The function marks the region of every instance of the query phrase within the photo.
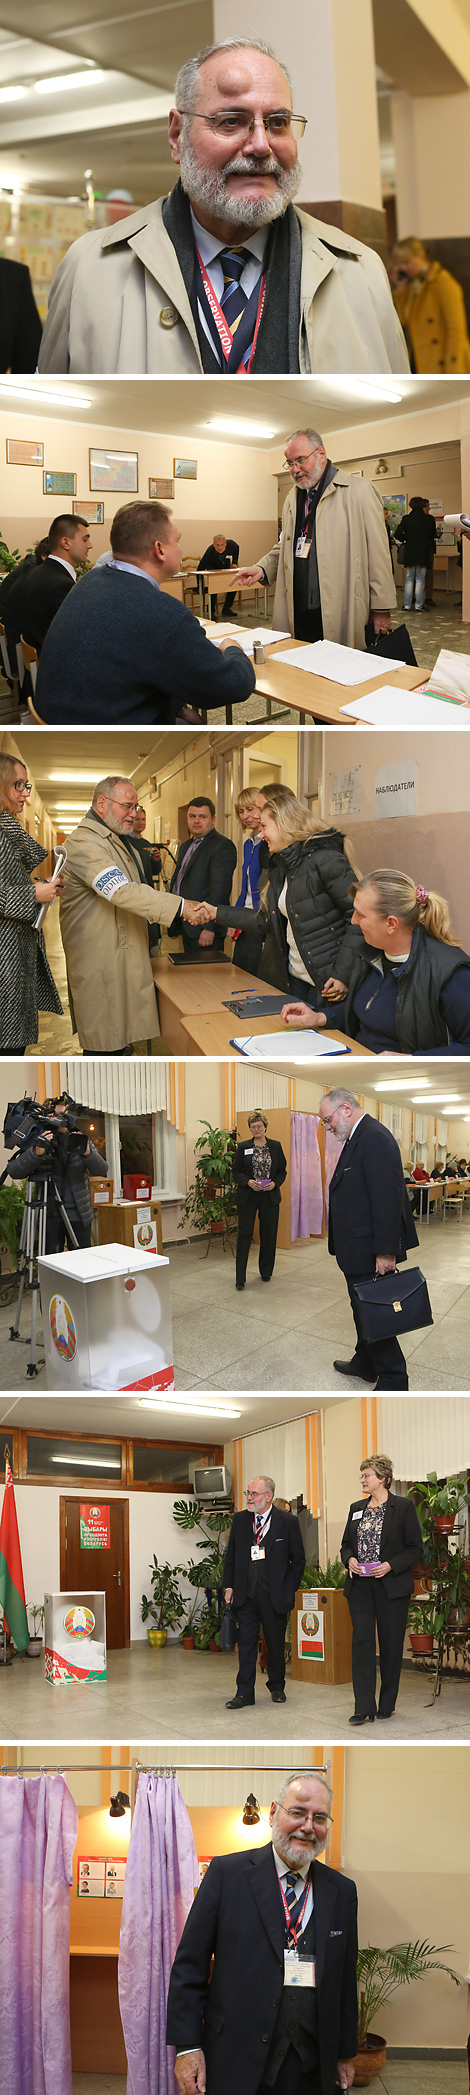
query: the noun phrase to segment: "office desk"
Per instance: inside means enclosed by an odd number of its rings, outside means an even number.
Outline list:
[[[409,667],[390,673],[385,659],[381,669],[371,680],[351,687],[336,684],[327,679],[295,668],[293,664],[283,665],[282,660],[274,661],[271,656],[286,652],[294,647],[301,651],[306,644],[289,639],[266,649],[266,661],[256,669],[256,688],[267,700],[266,718],[270,718],[272,698],[279,704],[299,710],[301,725],[306,719],[346,727],[357,724],[352,716],[343,714],[340,709],[347,702],[371,694],[385,684],[395,686],[400,690],[412,690],[425,681],[426,673],[423,669]]]
[[[243,1021],[237,1018],[236,1014],[218,1008],[210,1012],[185,1014],[180,1018],[186,1041],[186,1053],[191,1052],[207,1056],[237,1057],[238,1051],[230,1045],[234,1036],[246,1038],[255,1033],[276,1033],[283,1030],[279,1013],[272,1017],[266,1016]],[[360,1046],[356,1041],[328,1025],[326,1029],[329,1035],[338,1041],[339,1048],[347,1046],[357,1058],[370,1057],[372,1051]],[[296,1030],[291,1027],[285,1027],[286,1059],[290,1063],[295,1056]],[[329,1083],[327,1071],[333,1066],[329,1058],[322,1058],[321,1069],[325,1071],[325,1083]],[[317,1035],[312,1029],[312,1062],[315,1057],[315,1040],[321,1037],[321,1032]],[[301,1063],[299,1067],[299,1073],[305,1072],[309,1065]],[[260,985],[267,991],[269,985]]]
[[[419,1212],[416,1218],[420,1223],[424,1220],[429,1226],[429,1215],[431,1201],[437,1206],[442,1206],[443,1193],[444,1189],[442,1182],[434,1181],[428,1184],[424,1181],[414,1181],[415,1189],[419,1195]],[[423,1195],[428,1196],[423,1217]]]
[[[183,1022],[186,1017],[195,1018],[204,1017],[208,1014],[221,1015],[230,1021],[228,1038],[239,1027],[235,1014],[223,1012],[223,1000],[247,990],[254,990],[259,994],[260,985],[257,978],[233,965],[212,963],[191,965],[175,968],[167,956],[152,961],[152,971],[158,995],[161,1035],[165,1045],[172,1054],[188,1055],[188,1038]],[[211,1052],[206,1046],[205,1053]]]
[[[199,571],[195,570],[188,570],[185,580],[198,586],[200,614],[204,616],[204,584],[208,590],[209,596],[221,594],[225,597],[233,588],[233,577],[238,571],[236,565],[232,568]],[[262,589],[264,601],[264,618],[267,623],[269,611],[269,584],[258,584],[256,592],[256,609],[258,590]],[[238,595],[239,601],[243,594],[243,587],[233,592]],[[249,594],[253,593],[250,586]]]

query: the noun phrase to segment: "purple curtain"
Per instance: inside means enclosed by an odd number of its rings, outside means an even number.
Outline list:
[[[72,2095],[69,1995],[70,1911],[73,1854],[78,1832],[78,1812],[64,1776],[43,1774],[39,1777],[4,1777],[0,1779],[0,2061],[1,2087],[11,2095]]]
[[[291,1240],[321,1234],[323,1215],[323,1199],[321,1175],[321,1163],[317,1136],[318,1116],[295,1111],[291,1118]]]
[[[141,1773],[139,1779],[125,1877],[119,1955],[119,2000],[128,2062],[127,2095],[178,2095],[174,2072],[174,2049],[166,2046],[166,2007],[171,1966],[199,1881],[199,1868],[189,1816],[176,1777]]]
[[[343,1146],[336,1138],[330,1129],[325,1129],[325,1226],[328,1226],[329,1204],[329,1186]]]

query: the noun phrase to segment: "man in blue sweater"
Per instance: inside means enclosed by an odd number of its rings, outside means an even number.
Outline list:
[[[224,640],[216,649],[194,616],[178,599],[164,593],[160,585],[179,570],[180,534],[168,511],[155,500],[129,503],[118,511],[111,528],[112,564],[93,568],[70,594],[53,621],[42,650],[36,689],[36,709],[46,725],[168,725],[178,720],[195,719],[193,707],[214,708],[246,700],[256,685],[254,667],[237,642]]]

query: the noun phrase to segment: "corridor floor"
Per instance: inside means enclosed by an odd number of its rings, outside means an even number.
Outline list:
[[[434,1741],[468,1739],[470,1686],[468,1679],[446,1677],[436,1703],[431,1707],[431,1685],[427,1676],[410,1665],[403,1668],[396,1712],[390,1721],[364,1725],[359,1732],[348,1729],[354,1700],[350,1683],[336,1687],[314,1686],[287,1678],[285,1705],[272,1704],[263,1675],[257,1673],[255,1706],[239,1715],[224,1706],[235,1690],[236,1656],[223,1653],[185,1652],[177,1639],[155,1652],[144,1639],[133,1642],[130,1649],[108,1652],[108,1682],[91,1686],[69,1684],[66,1690],[46,1684],[42,1662],[17,1656],[1,1677],[3,1743],[24,1739],[41,1741],[119,1737],[124,1730],[134,1737],[155,1741],[156,1729],[164,1739],[276,1740],[284,1738],[310,1739],[315,1735],[379,1746],[412,1739]]]
[[[423,2057],[415,2060],[405,2059],[389,2059],[382,2075],[374,2081],[374,2090],[384,2091],[384,2095],[468,2095],[468,2074],[464,2061],[452,2061],[428,2060]],[[73,2095],[126,2095],[126,2076],[72,2073]]]
[[[354,1331],[345,1283],[323,1240],[279,1252],[269,1289],[259,1279],[256,1248],[252,1247],[243,1297],[235,1292],[235,1262],[230,1249],[223,1251],[217,1239],[205,1257],[205,1243],[169,1244],[176,1390],[342,1391],[345,1395],[366,1386],[358,1378],[344,1378],[333,1369],[334,1357],[349,1358],[353,1349]],[[453,1217],[420,1226],[420,1246],[408,1264],[421,1265],[428,1283],[434,1319],[433,1326],[409,1334],[403,1343],[413,1391],[467,1390],[469,1378],[470,1312],[470,1216],[465,1213],[460,1223]],[[23,1305],[20,1343],[11,1345],[8,1337],[16,1306],[0,1305],[0,1389],[27,1388],[26,1369],[30,1323],[30,1300]],[[46,1387],[44,1366],[33,1386],[34,1390]],[[38,1359],[45,1358],[39,1341]]]

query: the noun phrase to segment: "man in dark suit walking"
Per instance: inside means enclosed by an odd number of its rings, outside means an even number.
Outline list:
[[[406,1259],[406,1249],[419,1243],[409,1203],[398,1144],[388,1130],[362,1110],[354,1094],[344,1089],[334,1089],[321,1098],[319,1112],[324,1128],[330,1128],[343,1147],[329,1188],[329,1247],[346,1279],[357,1333],[355,1353],[350,1361],[334,1360],[334,1368],[341,1374],[361,1377],[382,1390],[409,1389],[405,1358],[396,1336],[370,1343],[361,1336],[361,1325],[354,1292],[356,1284],[395,1270],[397,1261]]]
[[[200,795],[193,798],[187,809],[188,840],[180,846],[169,892],[213,904],[229,902],[233,875],[237,859],[236,846],[215,828],[215,805],[207,797]],[[196,945],[206,949],[215,946],[223,948],[225,932],[206,925],[201,931],[196,927],[190,929],[185,922],[183,933],[184,947],[188,950]]]
[[[293,1606],[305,1565],[305,1555],[299,1523],[296,1517],[273,1506],[275,1485],[272,1478],[260,1476],[253,1479],[246,1491],[247,1509],[235,1514],[230,1532],[224,1567],[226,1605],[234,1604],[238,1619],[239,1668],[235,1696],[225,1705],[230,1709],[240,1709],[254,1704],[259,1632],[262,1623],[268,1651],[268,1688],[274,1703],[285,1703],[285,1640],[287,1615]]]
[[[49,533],[49,553],[42,565],[34,566],[25,576],[21,597],[21,629],[24,639],[40,653],[45,638],[54,617],[77,580],[77,567],[86,560],[90,542],[90,534],[84,518],[70,514],[64,514],[53,519]]]
[[[329,1837],[332,1792],[323,1775],[312,1770],[286,1777],[270,1810],[271,1843],[254,1850],[212,1859],[187,1920],[173,1963],[168,1998],[167,2043],[176,2045],[175,2075],[183,2095],[211,2095],[268,2095],[333,2095],[338,2082],[343,2089],[352,2087],[357,2039],[357,1896],[355,1883],[317,1860]]]

